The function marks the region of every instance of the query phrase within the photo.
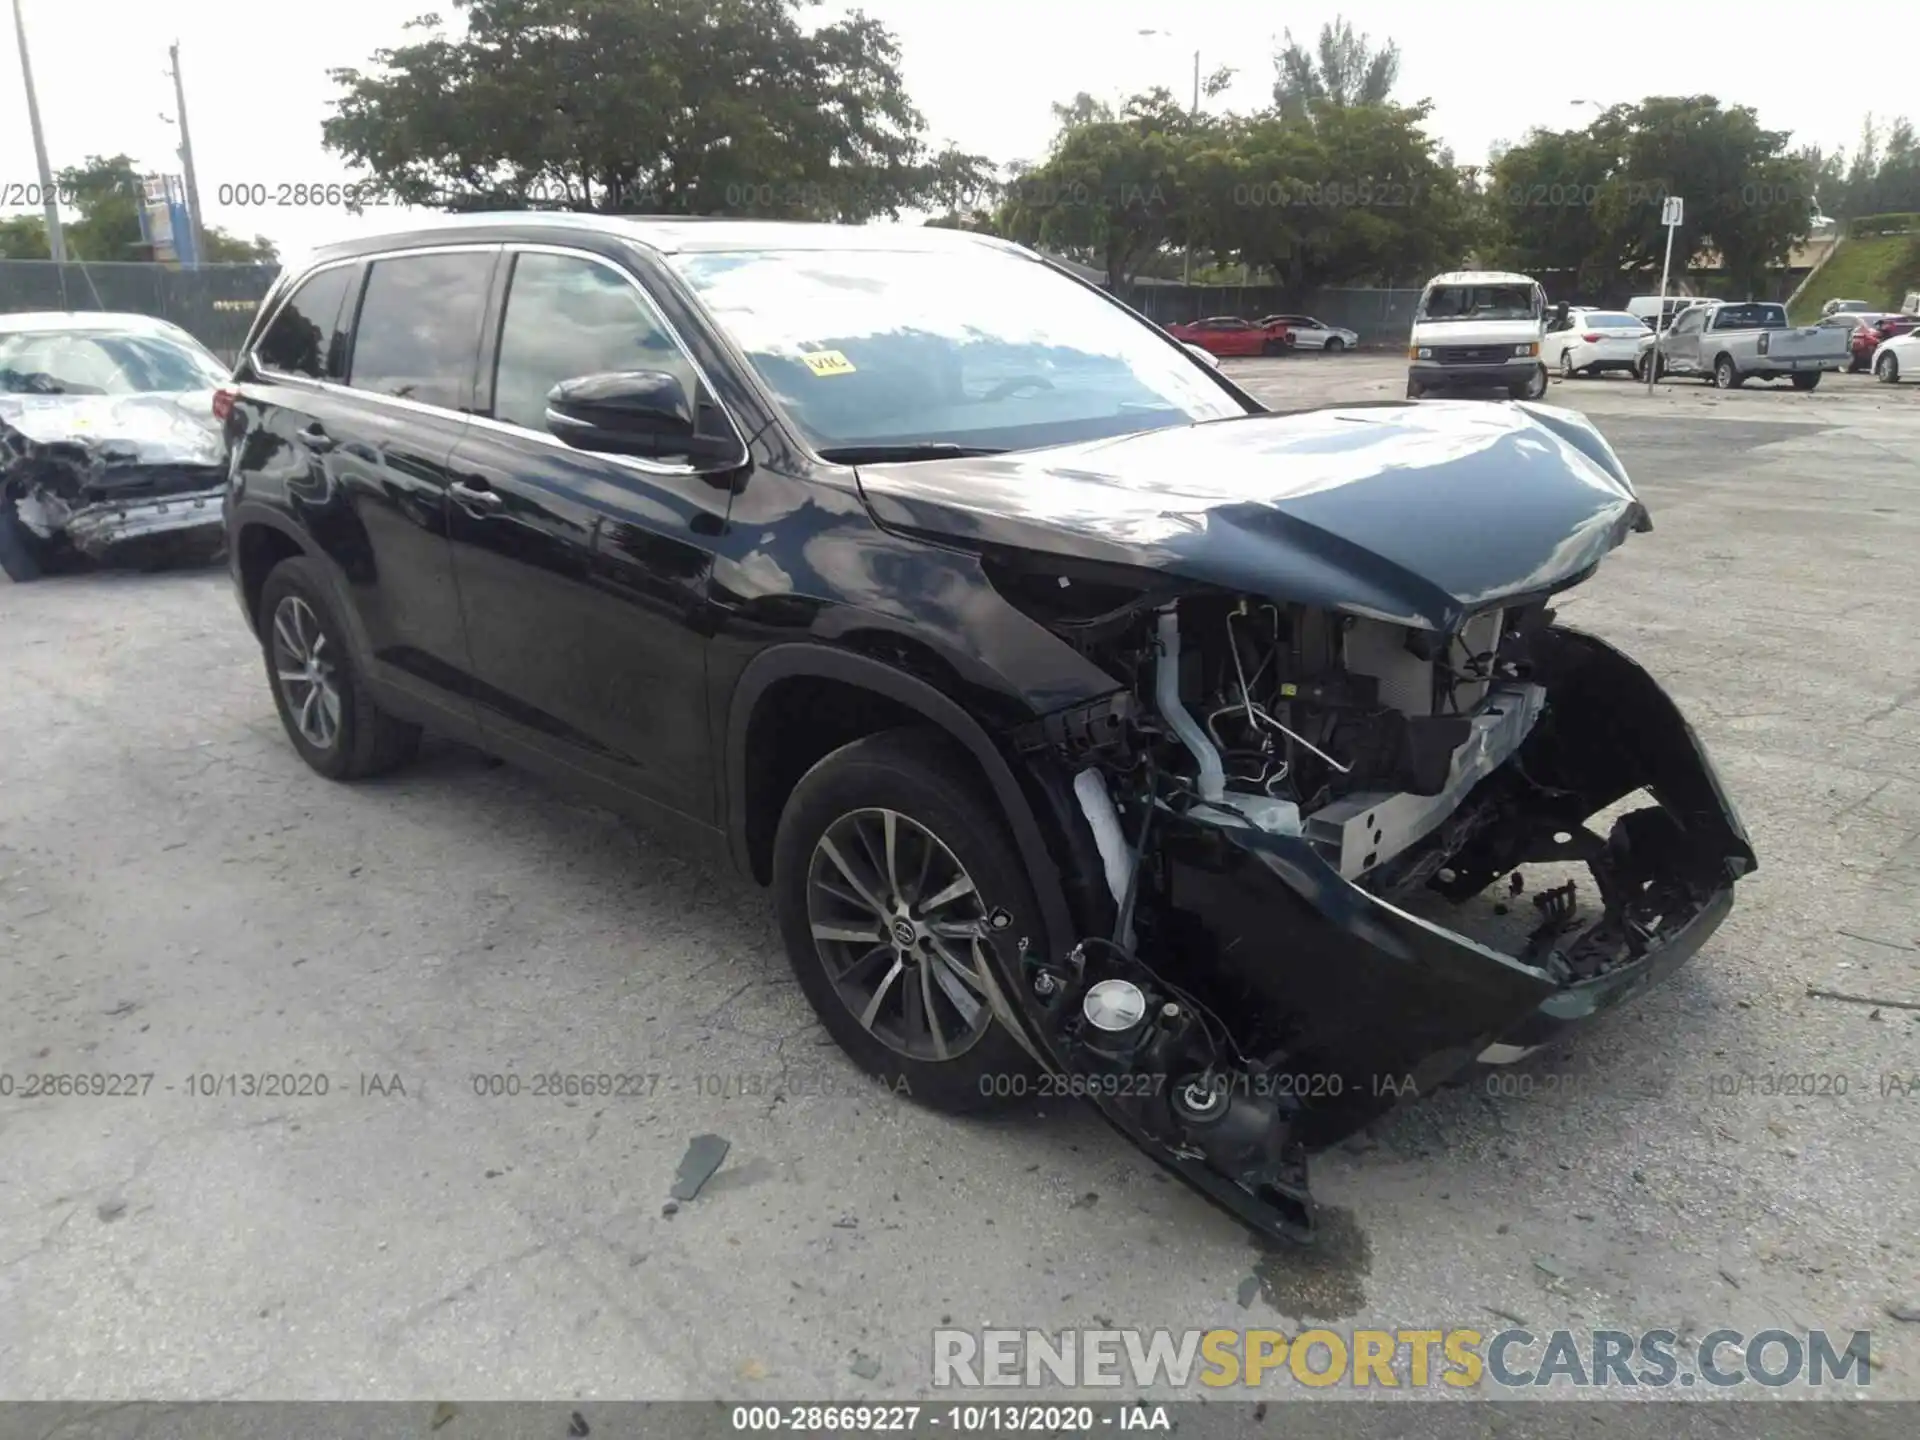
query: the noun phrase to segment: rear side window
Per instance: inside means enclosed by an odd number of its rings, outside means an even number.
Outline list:
[[[281,309],[253,351],[256,362],[269,371],[315,379],[343,380],[345,338],[341,318],[348,287],[358,268],[352,265],[342,265],[324,270],[304,281]]]
[[[1750,304],[1724,305],[1716,314],[1713,326],[1715,330],[1731,330],[1761,328],[1787,328],[1785,309],[1777,304]]]
[[[371,266],[354,337],[350,384],[358,389],[449,409],[470,409],[473,374],[494,259],[493,252],[477,251],[405,256],[375,261]]]
[[[500,336],[494,396],[494,419],[545,432],[546,396],[560,382],[589,375],[633,371],[665,371],[679,378],[690,400],[697,396],[694,370],[634,284],[605,265],[579,257],[532,252],[519,254],[515,262]]]

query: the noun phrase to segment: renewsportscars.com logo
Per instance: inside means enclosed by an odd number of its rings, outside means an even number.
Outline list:
[[[1870,1333],[1853,1331],[1840,1346],[1825,1332],[1713,1330],[1696,1341],[1674,1331],[1562,1330],[1537,1333],[1522,1326],[1492,1333],[1457,1327],[1446,1329],[1309,1329],[1291,1337],[1274,1329],[1190,1331],[1101,1329],[1074,1330],[944,1329],[933,1331],[932,1385],[937,1389],[952,1387],[1223,1388],[1286,1385],[1422,1389],[1434,1384],[1455,1388],[1574,1389],[1828,1385],[1870,1385]]]

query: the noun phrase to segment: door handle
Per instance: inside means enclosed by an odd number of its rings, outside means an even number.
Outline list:
[[[471,512],[480,512],[496,510],[504,504],[504,499],[499,493],[483,485],[476,485],[466,481],[453,481],[448,489],[455,501]]]
[[[318,421],[311,423],[299,432],[298,438],[309,451],[316,453],[323,453],[336,447],[337,442],[330,436]]]

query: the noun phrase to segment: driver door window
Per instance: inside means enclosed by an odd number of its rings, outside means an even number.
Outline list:
[[[500,333],[492,415],[500,421],[546,434],[546,397],[559,382],[591,374],[660,370],[678,377],[690,401],[697,399],[695,371],[635,284],[610,266],[579,257],[526,251],[516,258]]]

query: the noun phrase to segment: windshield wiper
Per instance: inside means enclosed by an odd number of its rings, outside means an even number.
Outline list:
[[[907,462],[999,455],[1007,452],[1005,447],[971,447],[943,442],[895,442],[845,445],[825,448],[817,452],[822,458],[835,463],[849,464]]]

